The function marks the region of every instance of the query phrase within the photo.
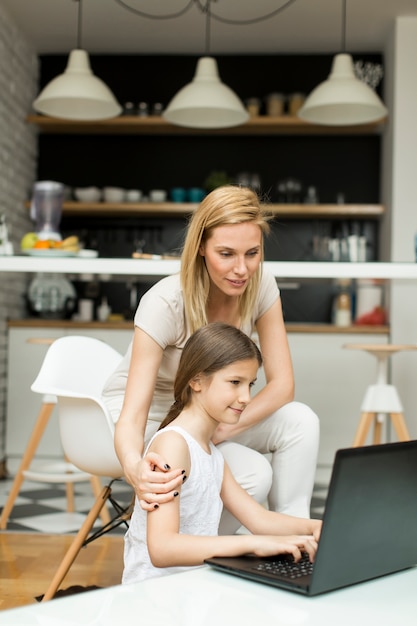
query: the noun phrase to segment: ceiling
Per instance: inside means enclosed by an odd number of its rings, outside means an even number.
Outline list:
[[[301,53],[334,53],[342,50],[342,28],[343,0],[229,0],[211,0],[211,13],[233,20],[246,20],[264,15],[280,7],[288,5],[273,18],[250,25],[239,26],[222,23],[213,18],[210,23],[210,54]],[[161,15],[180,12],[191,0],[82,0],[82,46],[93,54],[202,54],[208,51],[205,45],[206,21],[204,14],[194,2],[184,15],[175,19],[150,19],[139,16],[120,5],[124,3],[135,9]],[[22,31],[38,54],[66,53],[77,45],[78,0],[1,0],[2,5]],[[346,52],[382,52],[396,16],[417,16],[417,0],[347,0]]]

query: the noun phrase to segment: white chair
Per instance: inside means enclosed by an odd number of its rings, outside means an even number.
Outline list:
[[[5,529],[21,487],[25,480],[46,483],[61,483],[66,484],[67,512],[75,511],[73,485],[76,483],[90,481],[95,498],[101,493],[102,486],[99,477],[81,471],[67,460],[36,464],[32,462],[39,444],[47,426],[57,401],[55,395],[49,390],[55,386],[59,386],[60,381],[65,380],[76,389],[87,388],[93,393],[100,391],[106,379],[115,368],[122,357],[117,351],[101,342],[92,344],[90,338],[80,337],[71,337],[58,348],[51,348],[59,339],[31,339],[29,343],[43,343],[49,346],[47,359],[45,359],[31,390],[43,395],[42,405],[22,458],[0,517],[0,529]],[[82,364],[80,361],[79,347],[88,345],[91,355]],[[106,507],[100,514],[103,523],[108,523],[111,519]],[[60,357],[62,346],[65,346],[65,358]],[[92,366],[92,360],[99,365]]]
[[[114,479],[121,478],[123,473],[114,448],[114,423],[101,398],[101,394],[104,382],[120,361],[121,355],[108,345],[94,338],[81,336],[66,336],[56,340],[49,348],[39,373],[32,387],[36,392],[53,395],[57,400],[59,426],[62,446],[66,457],[76,468],[89,474],[111,478],[110,484],[102,488],[83,524],[75,537],[57,570],[49,587],[41,601],[52,599],[83,545],[122,523],[127,525],[128,513],[113,500],[111,485]],[[117,515],[105,526],[89,536],[95,522],[108,501],[113,504]]]

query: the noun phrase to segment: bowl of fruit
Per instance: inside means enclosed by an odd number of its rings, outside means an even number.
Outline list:
[[[78,237],[73,235],[60,240],[39,238],[38,234],[34,232],[29,232],[24,235],[21,240],[20,245],[22,253],[33,256],[76,256],[80,250],[80,245]]]

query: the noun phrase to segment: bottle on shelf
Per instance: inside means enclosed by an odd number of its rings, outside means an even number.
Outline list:
[[[346,327],[351,325],[352,321],[352,304],[351,283],[351,279],[339,279],[337,282],[337,292],[334,299],[333,322],[337,327]]]

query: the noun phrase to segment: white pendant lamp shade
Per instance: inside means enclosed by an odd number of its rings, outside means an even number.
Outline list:
[[[316,87],[311,93],[298,113],[300,118],[312,123],[326,125],[350,125],[365,124],[385,118],[388,111],[374,90],[365,83],[356,77],[354,73],[353,62],[351,55],[342,53],[334,56],[331,72],[328,79]]]
[[[193,80],[179,91],[173,98],[162,115],[169,123],[192,128],[226,128],[240,125],[248,120],[249,115],[242,103],[235,93],[220,80],[216,60],[211,57],[203,57],[199,59]]]
[[[120,114],[122,109],[111,91],[102,80],[95,76],[91,70],[89,56],[85,50],[75,49],[70,52],[67,66],[64,73],[53,79],[42,91],[33,103],[34,109],[38,112],[52,117],[75,120],[98,120],[111,118]]]

